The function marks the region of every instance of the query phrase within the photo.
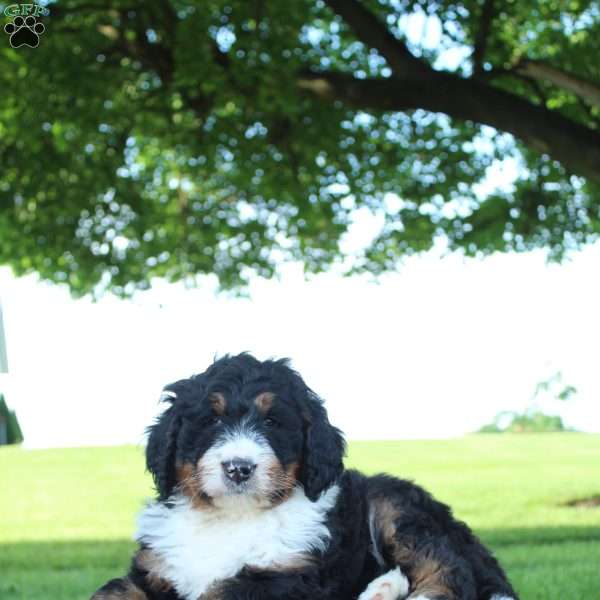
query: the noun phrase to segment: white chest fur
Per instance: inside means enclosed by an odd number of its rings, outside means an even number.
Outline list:
[[[185,496],[174,497],[171,509],[160,503],[152,503],[143,510],[139,518],[136,539],[153,549],[161,558],[162,568],[156,574],[171,581],[180,595],[188,600],[196,600],[213,581],[231,577],[246,565],[263,568],[294,563],[310,550],[325,550],[331,535],[325,523],[327,513],[335,504],[340,489],[334,485],[315,502],[309,501],[301,489],[296,488],[288,500],[273,508],[265,509],[251,504],[242,497],[232,497],[227,506],[217,510],[195,509]]]

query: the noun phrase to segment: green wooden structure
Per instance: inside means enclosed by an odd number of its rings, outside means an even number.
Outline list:
[[[23,441],[23,435],[18,420],[14,411],[9,410],[3,395],[0,391],[0,445],[19,443]],[[0,373],[8,373],[8,363],[5,337],[2,314],[2,310],[0,305]]]
[[[23,435],[15,413],[9,409],[2,394],[0,394],[0,445],[21,443],[23,440]]]

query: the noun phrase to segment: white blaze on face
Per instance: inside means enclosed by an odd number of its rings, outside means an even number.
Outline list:
[[[277,460],[273,451],[265,438],[250,428],[243,426],[226,433],[215,441],[214,445],[201,457],[198,463],[202,484],[202,490],[211,497],[235,494],[268,494],[272,489],[271,479],[269,471]],[[235,459],[239,459],[247,461],[257,466],[249,480],[239,485],[234,484],[225,477],[222,465]]]

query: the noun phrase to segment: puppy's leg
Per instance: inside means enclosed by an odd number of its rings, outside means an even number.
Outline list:
[[[392,497],[380,496],[371,499],[370,506],[369,522],[372,550],[374,556],[381,566],[398,566],[410,582],[410,600],[476,600],[477,596],[473,570],[465,559],[457,554],[444,531],[428,513],[419,507],[397,501]]]
[[[477,599],[475,582],[471,570],[464,560],[448,551],[448,548],[434,544],[429,544],[425,547],[417,547],[412,545],[399,548],[400,553],[411,561],[411,565],[407,571],[411,584],[410,600],[473,600]]]
[[[216,582],[203,593],[198,600],[304,600],[330,600],[339,598],[338,594],[332,594],[332,590],[322,584],[315,568],[286,571],[274,571],[262,570],[252,567],[244,567],[236,576]]]
[[[478,597],[487,600],[518,600],[518,596],[509,581],[504,571],[496,559],[487,548],[486,549],[477,538],[473,536],[466,555],[469,562],[473,567],[476,579],[478,582]]]
[[[162,578],[161,574],[163,565],[161,559],[151,549],[142,547],[134,555],[128,575],[124,578],[114,579],[108,582],[93,595],[91,600],[154,600],[158,598],[176,597],[176,593],[170,582]]]
[[[91,600],[150,600],[144,591],[136,585],[128,578],[114,579],[108,582],[97,591],[94,594],[91,598]]]
[[[409,583],[407,579],[403,574],[398,566],[373,580],[361,594],[357,600],[403,600],[408,595],[409,589]]]

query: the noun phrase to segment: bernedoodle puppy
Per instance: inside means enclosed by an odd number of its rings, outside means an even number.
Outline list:
[[[112,580],[95,593],[92,600],[347,600],[355,598],[362,600],[517,600],[516,594],[496,560],[465,524],[454,519],[449,509],[413,483],[385,475],[369,477],[343,467],[345,445],[341,432],[330,424],[323,403],[285,360],[261,362],[248,354],[220,358],[203,373],[165,387],[164,398],[170,404],[149,431],[147,466],[155,481],[158,497],[141,511],[137,536],[139,547],[126,577]]]

